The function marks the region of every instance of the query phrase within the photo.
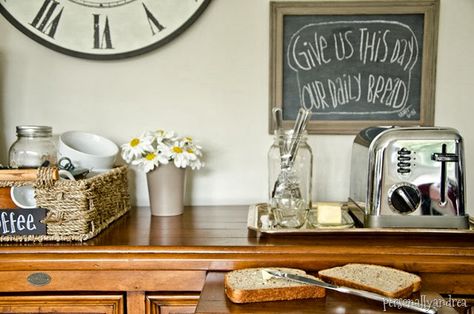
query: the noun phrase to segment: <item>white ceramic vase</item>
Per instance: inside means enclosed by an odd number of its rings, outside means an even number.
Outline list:
[[[157,168],[147,173],[147,179],[150,203],[151,213],[154,216],[175,216],[183,213],[184,205],[185,180],[186,170],[185,168],[178,168],[172,163],[165,165],[161,165]]]

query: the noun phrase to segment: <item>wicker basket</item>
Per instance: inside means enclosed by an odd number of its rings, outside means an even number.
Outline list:
[[[57,180],[53,179],[54,168],[39,168],[36,182],[28,182],[34,184],[37,207],[47,208],[47,215],[43,221],[46,225],[46,235],[0,235],[0,242],[14,241],[19,242],[66,241],[85,241],[95,236],[116,220],[127,212],[130,208],[127,179],[127,166],[119,166],[105,173],[88,178],[75,181],[71,180]],[[0,181],[0,187],[26,184],[23,182],[10,182]]]

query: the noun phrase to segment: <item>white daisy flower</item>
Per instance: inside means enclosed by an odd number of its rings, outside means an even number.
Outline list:
[[[180,146],[185,148],[187,152],[191,153],[197,156],[202,156],[202,147],[194,143],[191,137],[183,137],[180,142]]]
[[[176,167],[181,168],[186,168],[189,164],[189,156],[186,152],[186,150],[179,146],[179,143],[176,143],[171,149],[171,156],[173,160]]]
[[[199,169],[205,165],[201,160],[202,154],[202,148],[194,143],[191,137],[176,137],[173,131],[170,132],[162,130],[155,131],[147,131],[139,137],[133,139],[128,143],[122,145],[122,156],[125,161],[134,165],[141,165],[147,173],[162,164],[168,164],[171,160],[177,168],[182,168],[190,167],[193,169]]]
[[[174,142],[175,140],[175,133],[172,131],[168,132],[163,130],[156,130],[153,135],[156,139],[157,143],[165,143]]]
[[[168,164],[172,157],[172,154],[170,148],[166,145],[162,144],[158,144],[157,147],[156,153],[161,164]]]
[[[203,168],[204,164],[200,159],[201,155],[202,157],[201,147],[197,145],[192,144],[192,145],[188,144],[185,148],[186,152],[189,162],[190,167],[194,170],[199,170],[202,166]]]
[[[146,153],[143,157],[132,161],[131,164],[136,165],[143,167],[145,172],[148,172],[159,166],[161,164],[168,164],[169,162],[170,154],[169,149],[165,146],[163,147],[159,147],[158,150],[151,152]]]
[[[160,163],[159,162],[158,155],[154,152],[149,152],[143,157],[139,159],[133,160],[132,163],[133,165],[137,165],[143,168],[146,173],[152,170],[156,167],[158,167]]]
[[[121,145],[122,152],[121,153],[123,159],[128,163],[135,159],[140,158],[148,152],[153,152],[153,145],[152,147],[153,138],[149,136],[143,136],[131,139],[128,143]]]
[[[190,166],[192,170],[198,170],[202,167],[204,166],[204,161],[203,163],[200,159],[196,159],[196,160],[191,161]]]
[[[180,139],[179,144],[179,145],[183,146],[190,145],[194,142],[193,141],[192,137],[186,136],[188,137],[184,137]]]

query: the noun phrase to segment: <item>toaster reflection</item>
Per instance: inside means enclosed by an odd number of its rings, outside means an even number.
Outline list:
[[[447,194],[444,199],[441,197],[442,193],[439,183],[423,184],[418,186],[422,196],[421,207],[421,215],[460,215],[459,210],[459,206],[458,202],[459,198],[458,191],[458,187],[452,182],[447,182]]]

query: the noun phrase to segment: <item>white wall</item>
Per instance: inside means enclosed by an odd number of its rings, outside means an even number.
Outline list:
[[[181,36],[165,46],[142,56],[119,61],[101,62],[78,59],[57,53],[36,43],[11,26],[5,19],[0,18],[0,123],[3,132],[0,136],[0,160],[5,162],[8,148],[15,138],[15,126],[22,124],[41,124],[53,126],[55,133],[76,129],[94,132],[109,137],[119,145],[146,129],[162,128],[174,130],[183,135],[192,135],[207,151],[207,168],[193,174],[187,204],[245,204],[265,201],[267,193],[266,153],[272,139],[268,132],[269,30],[269,0],[214,0],[197,22]],[[470,0],[442,1],[440,21],[436,92],[436,125],[457,127],[465,139],[468,176],[467,181],[467,198],[474,193],[474,138],[473,107],[470,94],[473,87],[474,23],[474,2]],[[350,153],[353,136],[331,135],[312,135],[309,140],[315,155],[314,198],[318,200],[345,200],[349,192]],[[132,171],[132,190],[140,206],[148,203],[144,174]]]

